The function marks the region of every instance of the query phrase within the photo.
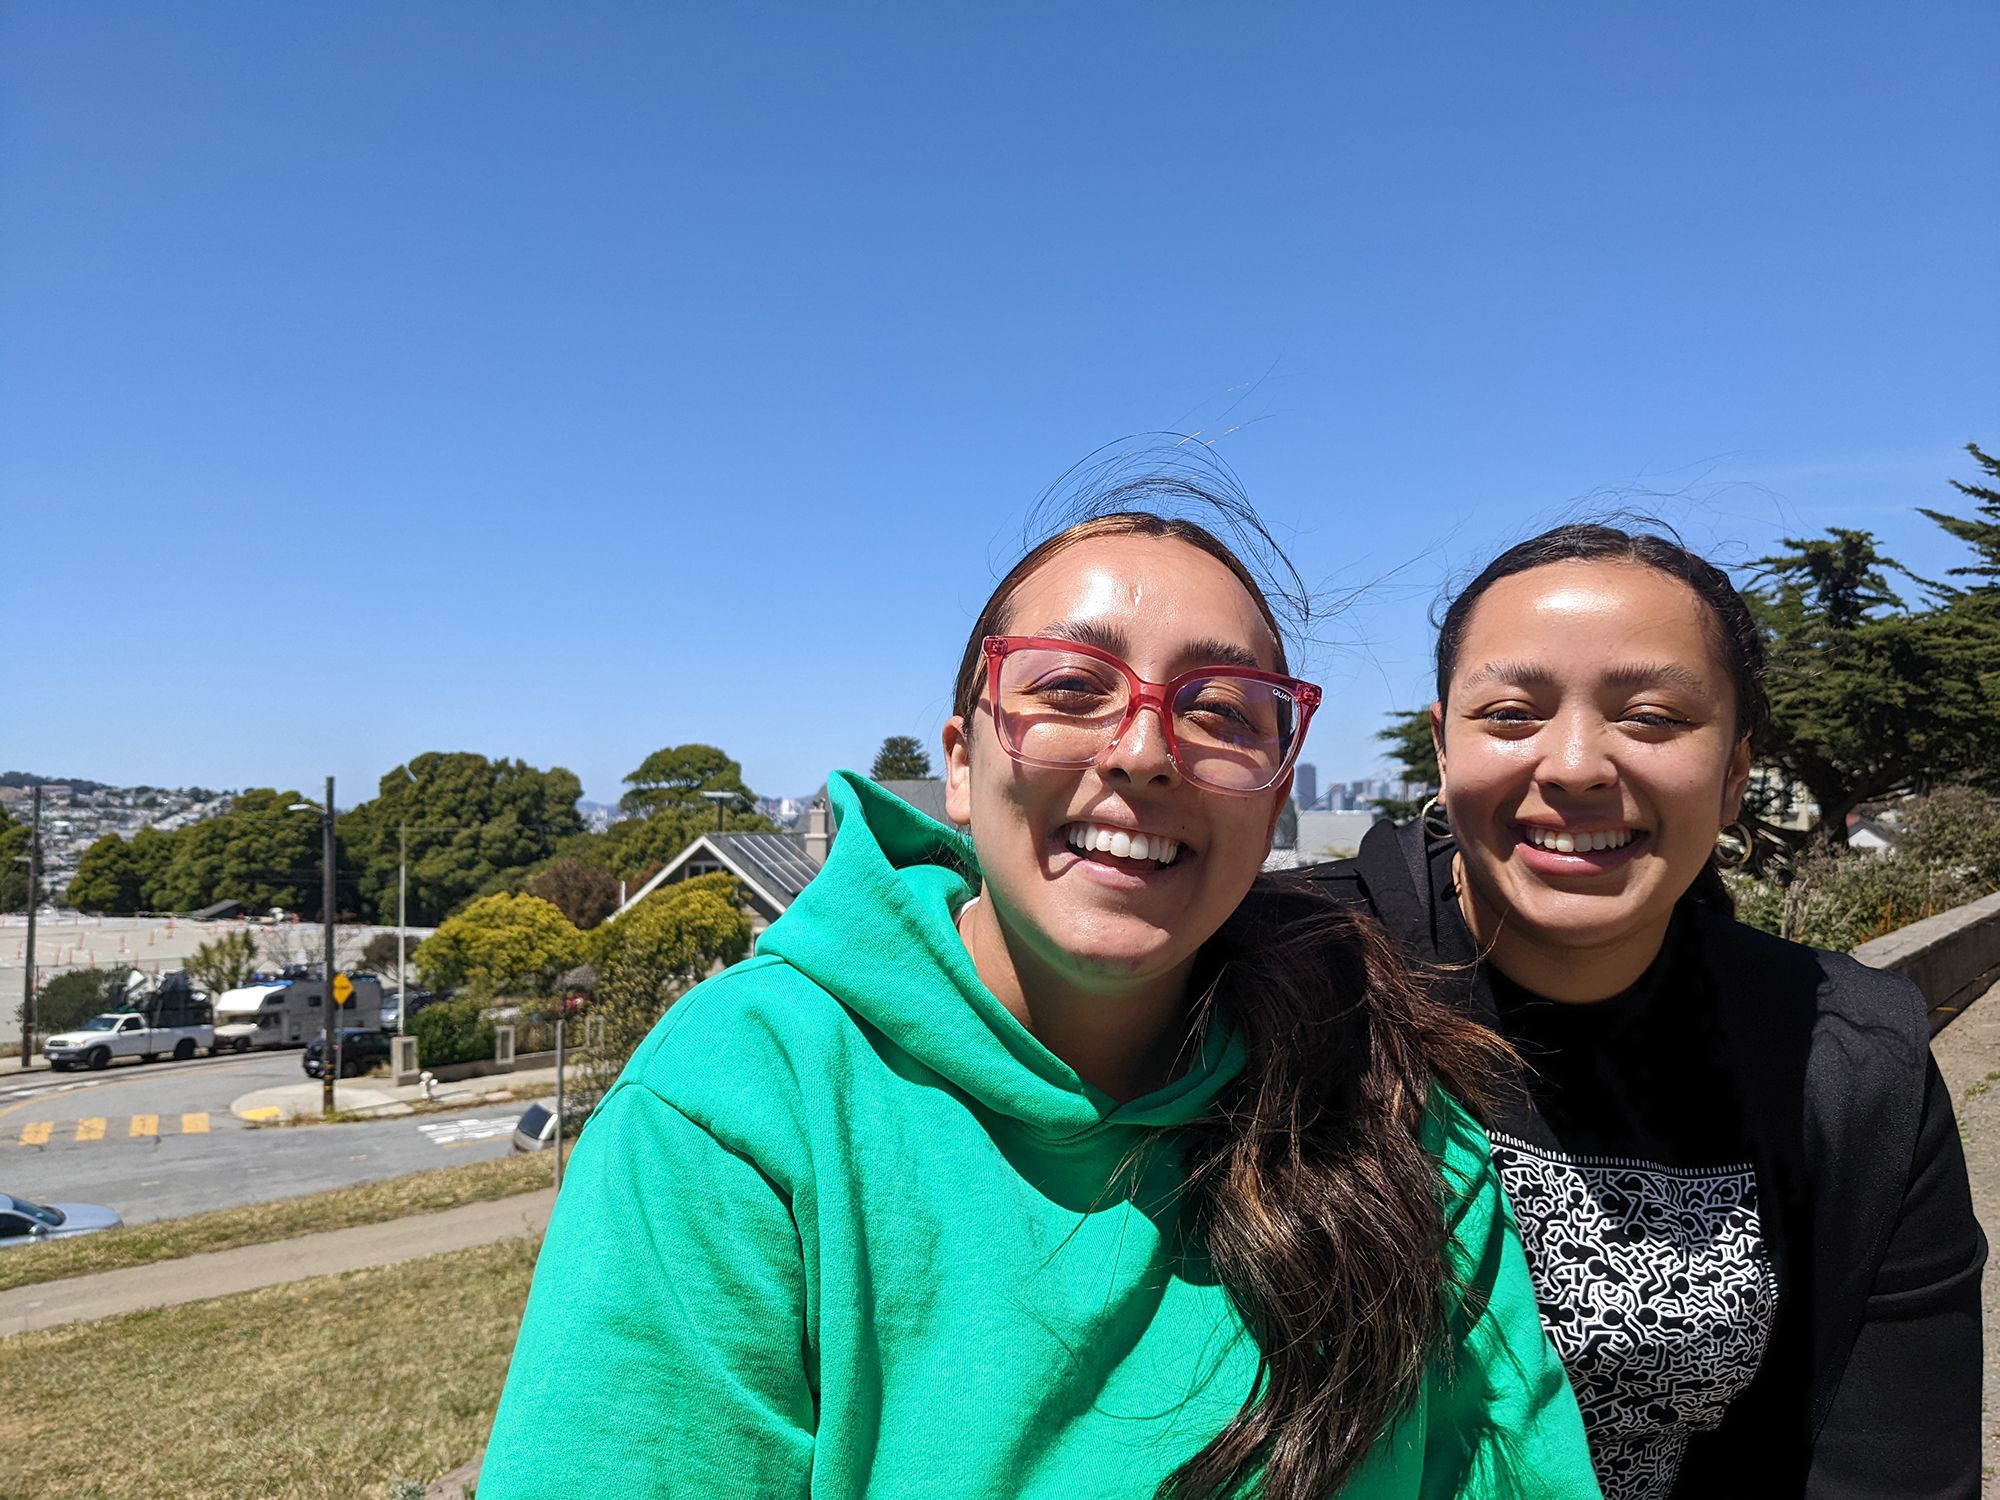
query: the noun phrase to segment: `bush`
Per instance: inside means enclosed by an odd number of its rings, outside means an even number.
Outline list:
[[[466,988],[490,994],[543,995],[551,992],[562,974],[577,964],[583,956],[584,937],[552,903],[533,896],[501,894],[480,899],[444,922],[422,946],[416,964],[421,980],[428,989]]]
[[[1981,892],[1962,872],[1924,862],[1901,853],[1869,854],[1812,852],[1794,862],[1790,883],[1782,888],[1765,881],[1732,881],[1741,920],[1794,941],[1843,952],[1857,945],[1976,898]]]
[[[494,1025],[483,1001],[476,996],[431,1004],[418,1012],[407,1021],[407,1030],[417,1038],[420,1063],[426,1067],[490,1059],[494,1056],[496,1042]]]
[[[377,933],[370,937],[361,952],[361,964],[369,973],[392,979],[396,973],[398,935],[394,930]],[[403,943],[404,964],[413,984],[415,975],[415,957],[421,941],[413,936],[405,935]]]
[[[41,987],[37,999],[39,1034],[44,1036],[78,1028],[93,1015],[117,1008],[124,1002],[124,986],[130,971],[122,969],[73,970],[58,976]]]

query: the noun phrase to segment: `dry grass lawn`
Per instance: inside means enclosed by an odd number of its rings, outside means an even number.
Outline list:
[[[100,1234],[10,1250],[0,1256],[0,1290],[364,1224],[429,1213],[549,1187],[552,1180],[553,1158],[545,1151],[444,1168],[314,1194],[117,1229]]]
[[[66,1500],[381,1500],[396,1479],[429,1481],[470,1460],[486,1437],[529,1284],[537,1243],[524,1238],[439,1257],[288,1285],[235,1298],[157,1310],[0,1341],[0,1445],[8,1500],[59,1496]]]

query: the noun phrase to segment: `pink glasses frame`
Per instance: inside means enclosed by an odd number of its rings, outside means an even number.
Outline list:
[[[1041,649],[1085,656],[1116,669],[1127,681],[1130,699],[1124,716],[1105,749],[1122,742],[1142,710],[1151,706],[1161,727],[1170,760],[1193,784],[1226,795],[1258,795],[1276,785],[1293,766],[1302,748],[1312,718],[1324,695],[1318,685],[1284,675],[1230,665],[1199,667],[1177,675],[1165,683],[1148,682],[1137,675],[1125,661],[1108,651],[1075,641],[1053,638],[995,635],[982,638],[981,649],[987,661],[987,694],[998,738],[1011,757],[1019,763],[1054,769],[1072,769],[1091,761],[1051,761],[1023,754],[1008,743],[1008,735],[999,731],[1000,673],[1006,656],[1022,650]],[[1251,788],[1221,787],[1188,771],[1182,762],[1170,706],[1180,690],[1192,680],[1226,677],[1266,684],[1289,692],[1299,709],[1298,729],[1286,754],[1265,785]]]

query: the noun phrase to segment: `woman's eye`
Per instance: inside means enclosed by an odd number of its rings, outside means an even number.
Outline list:
[[[1485,710],[1478,716],[1487,721],[1502,724],[1530,724],[1536,721],[1537,716],[1529,709],[1519,706],[1500,706]]]
[[[1665,713],[1650,711],[1637,711],[1627,715],[1627,721],[1648,729],[1665,730],[1686,727],[1688,721]]]

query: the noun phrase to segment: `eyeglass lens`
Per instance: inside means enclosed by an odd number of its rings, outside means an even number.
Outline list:
[[[1050,765],[1083,765],[1095,760],[1116,737],[1131,703],[1129,681],[1112,665],[1085,655],[1040,648],[1010,651],[1001,661],[996,722],[1005,745],[1017,756]],[[1188,680],[1180,686],[1171,705],[1176,765],[1191,780],[1222,790],[1260,791],[1277,781],[1298,734],[1299,704],[1285,687],[1222,673]]]

